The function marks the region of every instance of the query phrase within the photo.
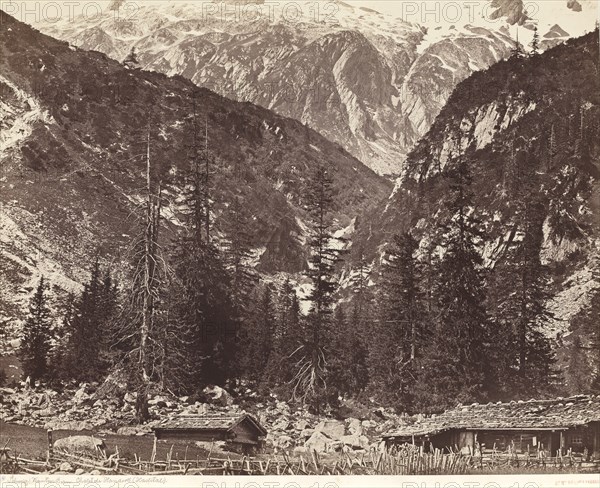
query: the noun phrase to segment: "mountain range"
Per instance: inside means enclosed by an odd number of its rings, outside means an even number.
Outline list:
[[[262,1],[244,2],[249,11],[241,9],[239,2],[153,2],[128,9],[106,10],[100,15],[56,22],[39,22],[35,26],[54,37],[61,38],[83,49],[100,51],[120,61],[135,47],[141,68],[171,75],[180,74],[197,84],[232,99],[254,103],[301,121],[344,148],[379,174],[396,175],[400,173],[405,156],[427,131],[457,84],[476,71],[483,70],[509,55],[515,44],[508,25],[525,22],[523,2],[493,0],[492,19],[473,18],[471,23],[413,23],[363,7],[357,7],[338,1],[324,3],[296,2],[293,10],[286,4],[265,5]],[[539,34],[553,33],[555,37],[542,39],[542,47],[549,47],[568,38],[569,33],[556,37],[558,30],[547,29]],[[586,3],[586,13],[592,8]]]

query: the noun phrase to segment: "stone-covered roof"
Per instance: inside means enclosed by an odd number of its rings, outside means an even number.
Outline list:
[[[565,429],[579,425],[584,425],[594,421],[600,421],[600,395],[594,396],[580,395],[575,397],[546,400],[514,401],[507,403],[497,403],[460,405],[439,415],[418,419],[397,427],[392,431],[383,435],[383,438],[405,437],[433,435],[442,432],[454,429],[487,430],[506,430]]]
[[[241,415],[182,415],[164,420],[154,427],[154,430],[221,430],[228,431],[232,429],[237,425],[243,422],[248,422],[254,425],[261,435],[267,435],[267,430],[259,424],[255,418],[248,414]]]

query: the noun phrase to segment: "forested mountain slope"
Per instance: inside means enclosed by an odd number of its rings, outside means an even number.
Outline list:
[[[156,179],[162,179],[166,199],[164,241],[178,225],[178,175],[188,167],[193,113],[199,127],[199,144],[204,145],[207,132],[209,153],[215,159],[210,169],[215,233],[226,242],[230,218],[229,205],[234,198],[241,199],[250,220],[248,229],[258,268],[265,272],[299,272],[306,266],[304,192],[306,178],[319,165],[325,166],[333,176],[337,193],[335,217],[337,228],[348,227],[355,218],[388,196],[392,186],[349,154],[299,122],[251,104],[231,101],[184,79],[146,71],[128,69],[103,54],[76,49],[0,12],[0,154],[2,171],[0,181],[1,282],[0,315],[18,317],[23,311],[22,302],[42,272],[53,286],[69,291],[79,290],[95,255],[121,269],[123,254],[136,230],[135,211],[142,199],[148,134],[151,160]]]
[[[448,225],[452,226],[456,183],[453,179],[458,168],[467,167],[473,181],[465,187],[472,197],[467,213],[477,220],[481,234],[476,243],[483,258],[487,311],[498,328],[502,322],[516,327],[522,315],[532,308],[535,302],[544,304],[532,320],[537,330],[555,341],[559,368],[566,376],[566,388],[580,389],[579,378],[589,386],[595,366],[591,366],[598,345],[597,308],[593,309],[600,287],[598,271],[600,192],[599,176],[600,166],[600,93],[598,55],[598,30],[538,55],[515,56],[471,77],[459,84],[429,131],[407,158],[405,170],[390,199],[358,232],[357,240],[376,257],[377,264],[383,262],[395,234],[410,230],[418,243],[418,256],[427,273],[445,255]],[[525,294],[520,314],[506,308],[530,278],[540,285],[537,298]],[[523,275],[531,264],[536,279]],[[382,267],[376,264],[375,277]],[[574,356],[582,360],[573,364]]]

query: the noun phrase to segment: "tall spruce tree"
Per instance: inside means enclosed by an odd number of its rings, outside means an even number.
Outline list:
[[[23,327],[23,332],[19,352],[19,357],[21,362],[24,375],[30,378],[33,385],[36,381],[48,378],[49,372],[49,354],[51,349],[52,333],[52,321],[50,311],[48,304],[48,285],[42,275],[35,292],[30,301],[29,306],[29,311]]]
[[[302,346],[297,350],[297,371],[294,381],[294,395],[318,410],[330,400],[338,397],[333,384],[327,384],[327,360],[328,348],[331,338],[331,322],[333,307],[333,296],[336,289],[335,266],[340,260],[339,246],[335,246],[336,239],[333,235],[331,217],[334,202],[333,178],[325,167],[319,166],[310,179],[307,189],[307,208],[311,221],[311,232],[309,243],[311,253],[307,275],[311,279],[312,288],[308,297],[311,305]]]
[[[531,43],[531,55],[536,55],[539,53],[540,45],[540,38],[537,26],[534,26],[532,42]]]
[[[208,131],[206,127],[203,141],[194,101],[192,114],[187,123],[190,143],[188,147],[189,159],[189,168],[183,175],[183,191],[182,214],[185,225],[179,231],[171,250],[171,259],[173,270],[173,279],[170,287],[169,328],[165,342],[165,371],[167,383],[173,390],[189,393],[198,391],[208,384],[224,384],[229,375],[223,366],[223,358],[218,356],[224,351],[223,343],[228,340],[227,333],[231,326],[230,312],[231,308],[229,277],[221,253],[213,243],[211,233],[211,188],[210,183],[212,158],[208,150]]]
[[[96,259],[92,268],[89,282],[85,284],[83,292],[77,302],[74,314],[65,323],[69,329],[65,331],[68,338],[65,347],[63,371],[67,379],[89,382],[99,380],[104,372],[106,365],[103,361],[103,353],[106,347],[108,327],[107,323],[110,305],[107,301],[109,297],[105,296],[98,259]]]
[[[283,284],[278,294],[275,312],[275,321],[273,335],[273,344],[265,374],[266,381],[271,385],[283,390],[285,394],[289,393],[286,387],[291,383],[295,373],[293,358],[294,352],[301,346],[303,337],[302,320],[298,297],[291,281],[287,279]]]
[[[416,257],[418,243],[409,231],[394,237],[393,243],[387,255],[383,271],[383,282],[381,287],[379,303],[380,315],[369,357],[371,384],[371,389],[380,400],[404,411],[413,409],[413,393],[415,385],[418,359],[422,354],[425,342],[424,319],[426,311],[421,285],[420,267]]]
[[[242,341],[244,347],[240,354],[242,359],[243,375],[255,384],[268,388],[269,384],[269,376],[267,368],[272,365],[271,355],[273,354],[276,322],[276,315],[274,293],[272,286],[268,284],[261,290],[256,289],[253,295],[254,305],[251,310],[249,319],[241,333]]]
[[[539,396],[551,391],[554,375],[552,368],[554,357],[551,342],[542,332],[550,317],[546,306],[550,296],[549,292],[548,273],[540,258],[544,237],[543,228],[547,212],[543,194],[539,191],[541,184],[536,168],[536,159],[523,147],[516,157],[516,170],[513,176],[511,202],[514,208],[515,234],[521,237],[508,243],[507,249],[495,267],[493,280],[494,286],[495,304],[490,310],[496,326],[496,342],[498,346],[496,380],[500,394],[528,398],[535,394]]]
[[[473,196],[471,188],[472,180],[469,162],[462,153],[460,138],[456,143],[458,154],[451,169],[445,175],[449,183],[449,194],[445,203],[446,217],[439,246],[442,256],[439,262],[435,286],[436,314],[432,339],[424,354],[416,386],[417,406],[424,411],[439,410],[456,403],[482,400],[485,396],[486,373],[489,367],[486,357],[486,342],[488,338],[488,319],[484,305],[485,295],[482,268],[482,259],[479,249],[482,237],[482,226],[474,212]]]

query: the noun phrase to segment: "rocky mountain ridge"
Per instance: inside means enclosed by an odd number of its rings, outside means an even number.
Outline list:
[[[120,61],[135,46],[141,67],[171,75],[180,74],[196,83],[236,100],[253,102],[303,122],[343,147],[380,174],[398,174],[405,155],[429,127],[457,83],[475,71],[486,68],[509,54],[514,44],[507,30],[471,26],[435,26],[427,28],[367,9],[356,8],[341,2],[329,2],[319,10],[314,3],[299,2],[299,18],[291,22],[289,9],[274,7],[272,15],[239,16],[230,11],[211,10],[205,6],[177,2],[139,7],[130,17],[116,19],[113,10],[91,21],[80,18],[72,22],[35,24],[41,30],[84,49],[98,50]]]

